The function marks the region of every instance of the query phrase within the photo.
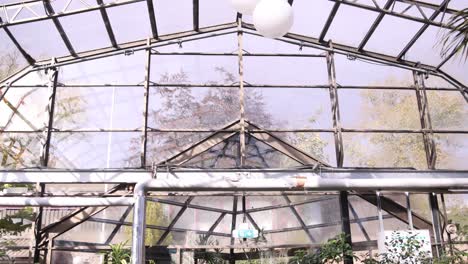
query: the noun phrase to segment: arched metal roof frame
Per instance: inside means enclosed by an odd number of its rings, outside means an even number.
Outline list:
[[[384,6],[380,6],[376,1],[372,1],[375,5],[370,5],[348,0],[329,0],[335,3],[321,32],[320,36],[315,37],[289,33],[278,40],[301,46],[308,46],[319,49],[331,51],[364,59],[386,63],[395,66],[428,73],[441,77],[458,88],[468,102],[468,90],[465,85],[440,69],[455,54],[451,54],[437,65],[429,65],[403,59],[404,55],[419,38],[429,26],[435,26],[443,28],[451,28],[446,23],[442,22],[444,15],[452,15],[458,11],[447,7],[451,0],[445,0],[439,5],[429,3],[417,0],[388,0]],[[68,7],[73,0],[69,0],[63,11],[56,12],[52,7],[49,0],[31,0],[26,2],[5,4],[0,9],[0,13],[4,13],[7,21],[2,21],[0,16],[0,26],[6,33],[18,50],[30,65],[0,82],[0,90],[9,85],[30,72],[47,68],[50,63],[50,59],[38,61],[31,57],[19,43],[9,29],[10,26],[40,21],[48,19],[52,20],[70,54],[69,56],[54,58],[57,66],[105,57],[124,53],[127,50],[148,49],[147,40],[139,40],[120,44],[116,41],[111,23],[107,14],[108,8],[127,5],[145,1],[147,5],[147,10],[151,28],[150,48],[173,44],[179,41],[187,41],[216,36],[227,33],[222,31],[233,30],[230,34],[236,32],[237,22],[216,25],[205,27],[200,27],[200,0],[193,0],[193,30],[165,35],[159,35],[154,10],[153,2],[149,0],[117,0],[105,3],[101,0],[97,0],[96,5],[89,5],[85,8],[68,10]],[[83,52],[75,52],[73,46],[59,21],[60,17],[89,12],[96,10],[100,11],[109,38],[110,46]],[[358,46],[349,46],[334,42],[332,46],[324,40],[337,12],[341,5],[345,5],[380,13]],[[397,17],[410,21],[414,21],[422,24],[420,29],[397,57],[383,54],[364,49],[365,45],[377,28],[385,15]],[[30,12],[34,17],[16,20],[17,15],[24,9],[31,10],[30,5],[43,5],[46,12],[43,17],[34,12]],[[253,25],[242,22],[242,28],[249,34],[258,35]],[[403,3],[409,6],[404,10],[396,12],[393,8],[395,3]],[[405,13],[412,7],[416,7],[423,18]],[[424,13],[423,9],[435,10],[429,18]],[[13,16],[9,18],[7,10],[16,10]],[[435,19],[442,13],[441,22]],[[289,0],[290,4],[294,4],[293,0]]]

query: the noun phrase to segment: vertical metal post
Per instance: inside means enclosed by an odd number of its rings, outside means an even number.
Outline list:
[[[144,96],[144,110],[143,115],[144,123],[142,128],[141,145],[141,167],[144,168],[146,167],[147,147],[147,140],[148,132],[147,134],[148,120],[149,97],[150,78],[151,62],[151,39],[149,37],[147,41],[146,60],[145,73],[145,78],[144,87],[145,91]]]
[[[340,207],[341,216],[342,232],[346,235],[345,242],[352,246],[351,228],[350,223],[348,200],[348,193],[345,191],[341,191],[339,195]],[[353,258],[349,256],[344,255],[344,264],[352,264],[353,262]],[[342,253],[345,254],[345,252]]]
[[[131,264],[141,264],[145,263],[145,239],[146,217],[146,201],[145,199],[146,193],[144,191],[134,194],[135,201],[133,215],[132,238],[132,245]]]
[[[436,161],[436,148],[433,133],[426,91],[424,82],[424,78],[423,74],[415,71],[413,71],[414,84],[415,88],[418,108],[420,120],[421,128],[423,132],[423,141],[426,155],[427,167],[429,169],[435,169]]]
[[[410,196],[409,192],[405,192],[406,201],[407,209],[408,221],[409,229],[412,230],[414,229],[412,216],[412,212],[410,200]]]
[[[440,214],[437,197],[435,193],[431,193],[429,197],[431,209],[433,226],[434,235],[434,239],[436,251],[436,256],[439,258],[443,250],[441,246],[441,230],[439,214]]]
[[[381,200],[381,195],[380,191],[377,191],[376,194],[377,203],[378,213],[379,228],[379,232],[383,233],[384,231],[383,215],[382,211]]]
[[[344,160],[344,156],[341,124],[340,120],[340,116],[338,94],[337,89],[336,74],[334,62],[334,53],[331,51],[327,51],[326,57],[327,63],[327,67],[329,84],[329,88],[332,111],[333,126],[334,130],[335,146],[336,155],[337,167],[342,167]],[[331,40],[329,46],[332,47]]]
[[[337,167],[343,167],[344,158],[343,143],[340,115],[338,95],[336,77],[336,71],[334,61],[334,55],[333,51],[327,51],[326,56],[327,68],[329,85],[329,89],[331,105],[332,118],[333,122]],[[352,238],[350,221],[349,214],[349,206],[348,193],[345,191],[341,191],[339,194],[340,208],[341,217],[342,231],[346,236],[346,242],[350,245],[352,245]],[[345,256],[344,261],[345,264],[353,264],[353,258]],[[332,49],[334,47],[330,40],[329,45]]]
[[[424,81],[424,73],[413,71],[414,84],[416,91],[416,95],[420,119],[421,126],[423,133],[423,141],[426,155],[427,167],[429,169],[435,169],[436,165],[436,147],[432,127],[426,91]],[[439,209],[437,201],[437,197],[433,194],[429,194],[429,199],[432,215],[432,222],[434,234],[434,239],[436,251],[436,256],[439,257],[441,252],[440,244],[441,242],[441,231],[439,215]]]
[[[238,198],[237,196],[233,196],[233,210],[231,228],[231,235],[232,233],[236,227],[237,211]],[[230,258],[229,263],[231,264],[235,264],[234,253],[234,249],[230,249]],[[231,242],[229,243],[233,246],[235,241],[234,237],[231,237]]]
[[[245,155],[246,157],[245,150],[246,146],[245,133],[245,93],[244,89],[243,68],[243,40],[242,35],[243,37],[242,24],[242,15],[238,13],[237,17],[238,41],[238,60],[239,82],[239,89],[240,111],[240,165],[242,168],[245,164]]]
[[[46,71],[48,78],[48,83],[49,97],[48,104],[46,108],[46,118],[44,126],[44,134],[41,139],[41,148],[40,163],[42,167],[48,167],[49,162],[50,150],[50,145],[53,127],[54,116],[56,95],[58,76],[58,69],[54,66],[55,62],[55,57],[51,61],[51,65]],[[34,225],[35,229],[34,231],[35,239],[34,255],[33,259],[34,263],[38,263],[40,260],[40,250],[39,246],[41,242],[41,232],[43,213],[43,207],[39,207],[37,213],[37,217]],[[40,183],[40,196],[43,196],[45,191],[45,184]]]
[[[48,166],[49,158],[51,137],[53,128],[53,124],[55,107],[56,92],[58,77],[58,72],[57,68],[53,66],[55,62],[55,59],[52,59],[52,64],[50,68],[46,69],[46,72],[48,76],[48,83],[49,97],[48,104],[46,108],[46,121],[44,127],[43,136],[41,140],[41,149],[40,162],[41,166],[46,167]]]
[[[446,227],[448,223],[447,209],[446,206],[445,202],[445,198],[444,194],[440,194],[441,198],[441,203],[443,208],[444,224],[443,226]],[[452,241],[451,234],[447,232],[447,237],[449,244],[449,250],[451,255],[453,255],[453,245]],[[445,247],[444,248],[445,250]]]

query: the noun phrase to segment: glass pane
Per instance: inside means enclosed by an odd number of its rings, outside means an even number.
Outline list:
[[[95,49],[111,46],[107,32],[104,23],[100,14],[97,10],[92,12],[87,12],[77,15],[65,16],[59,19],[73,46],[77,52],[85,51]]]
[[[294,23],[290,31],[299,34],[317,37],[319,36],[332,8],[334,3],[330,1],[294,1],[293,8],[295,17],[295,21],[302,21]]]
[[[425,155],[422,138],[422,135],[416,134],[412,134],[372,133],[343,133],[345,159],[344,157],[344,166],[356,167],[407,167],[420,169],[427,168]]]
[[[107,128],[108,129],[139,129],[143,124],[143,114],[144,87],[59,87],[57,93],[55,121],[54,127],[65,129]]]
[[[47,121],[48,115],[46,111],[48,103],[49,88],[31,87],[25,88],[10,88],[0,103],[0,129],[3,129],[7,131],[34,131],[41,130],[45,125]]]
[[[151,81],[158,83],[167,83],[178,84],[182,83],[203,84],[232,84],[238,81],[238,65],[236,56],[199,56],[177,55],[153,55],[152,59],[151,76]]]
[[[200,128],[209,129],[216,129],[227,126],[239,117],[239,108],[238,89],[232,88],[205,88],[165,87],[151,88],[150,95],[149,126],[153,128],[172,129],[183,129],[181,128],[192,129]]]
[[[343,126],[347,128],[360,128],[383,129],[416,129],[420,128],[420,121],[415,91],[393,90],[388,91],[382,90],[351,90],[339,89],[341,119]]]
[[[437,162],[436,167],[439,169],[447,169],[464,170],[468,169],[468,164],[466,161],[468,145],[468,135],[464,134],[435,134],[436,143],[437,149]]]
[[[324,58],[291,57],[244,57],[244,82],[251,84],[262,84],[279,85],[283,84],[292,85],[322,85],[328,83],[328,77],[326,67],[326,63]]]
[[[236,14],[235,10],[231,6],[228,1],[210,0],[204,0],[199,2],[199,11],[200,27],[206,27],[214,25],[227,23],[231,22],[235,22]],[[214,9],[217,12],[213,12]]]
[[[397,56],[418,31],[421,28],[422,24],[393,16],[384,16],[384,17],[372,36],[369,41],[365,48],[367,50],[373,51],[394,56]]]
[[[107,10],[110,22],[112,26],[118,43],[124,43],[139,40],[143,40],[148,38],[152,36],[146,2],[142,1],[142,2],[109,8]]]
[[[325,162],[332,166],[336,166],[335,142],[333,133],[324,133],[302,132],[290,132],[288,133],[276,133],[274,134],[284,141],[290,144],[296,148],[306,153],[315,158]]]
[[[19,52],[3,29],[0,33],[0,81],[14,73],[19,70],[23,67],[27,65],[27,62]]]
[[[77,63],[61,67],[60,69],[59,78],[60,83],[67,84],[115,84],[134,85],[143,82],[145,75],[145,53],[141,51],[128,56],[118,55],[101,59]]]
[[[1,156],[0,163],[0,168],[7,169],[18,169],[25,168],[38,167],[41,147],[41,133],[10,133],[0,132],[0,152]]]
[[[64,43],[57,29],[50,19],[32,23],[22,24],[8,27],[22,47],[36,60],[49,59],[53,57],[58,57],[68,55],[70,54]]]
[[[408,60],[419,62],[430,65],[438,65],[442,60],[441,53],[441,47],[440,42],[444,32],[441,28],[433,26],[429,26],[408,52],[406,56]]]
[[[162,35],[184,31],[193,30],[193,8],[192,1],[181,0],[161,1],[153,0],[156,19],[159,34]],[[175,23],[173,22],[178,21]]]
[[[353,60],[344,56],[335,54],[335,64],[337,83],[342,87],[358,85],[373,86],[410,86],[414,84],[413,76],[411,71],[399,68],[367,61],[359,59]]]
[[[432,126],[435,129],[445,129],[464,130],[468,130],[468,105],[463,96],[460,92],[456,91],[452,92],[442,91],[427,91],[427,96],[428,100],[429,110]]]
[[[327,89],[304,88],[253,88],[247,87],[245,92],[246,96],[246,117],[254,124],[263,128],[321,128],[332,128],[330,97],[329,93]]]
[[[195,133],[177,132],[165,133],[153,132],[149,132],[148,135],[147,158],[147,165],[151,165],[154,163],[159,163],[189,147],[211,135],[211,133]]]
[[[325,39],[330,40],[337,43],[344,44],[352,46],[358,46],[366,34],[378,15],[377,12],[370,11],[358,8],[351,7],[347,5],[341,5],[338,10],[335,16],[328,32]],[[350,32],[349,28],[352,28],[352,32]]]
[[[49,163],[49,167],[60,168],[117,168],[140,167],[139,163],[140,155],[140,144],[139,142],[141,133],[138,132],[134,133],[125,132],[121,133],[105,133],[101,132],[85,133],[62,133],[56,132],[52,134],[51,153],[51,160]]]

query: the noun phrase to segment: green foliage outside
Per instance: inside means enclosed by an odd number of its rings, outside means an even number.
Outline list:
[[[18,235],[25,231],[32,226],[31,222],[33,222],[36,216],[32,208],[25,208],[20,210],[14,214],[5,216],[4,218],[0,219],[0,257],[6,257],[6,251],[8,246],[13,246],[15,243],[8,239],[9,235],[10,236]]]

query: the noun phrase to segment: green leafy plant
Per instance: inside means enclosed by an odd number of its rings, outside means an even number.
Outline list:
[[[102,253],[108,256],[107,263],[110,264],[129,264],[130,262],[130,258],[131,256],[130,251],[126,246],[128,241],[110,245],[111,252]]]
[[[289,263],[292,264],[337,264],[342,262],[346,258],[357,258],[353,253],[351,245],[346,241],[347,235],[343,233],[333,238],[330,239],[320,247],[317,251],[313,253],[309,251],[300,250],[295,252],[295,256],[291,258]]]
[[[452,53],[459,54],[463,57],[468,58],[468,8],[464,8],[466,9],[461,10],[454,15],[449,20],[447,24],[451,29],[445,32],[442,36],[440,43],[442,47],[441,54],[442,57],[446,57],[451,55]]]

